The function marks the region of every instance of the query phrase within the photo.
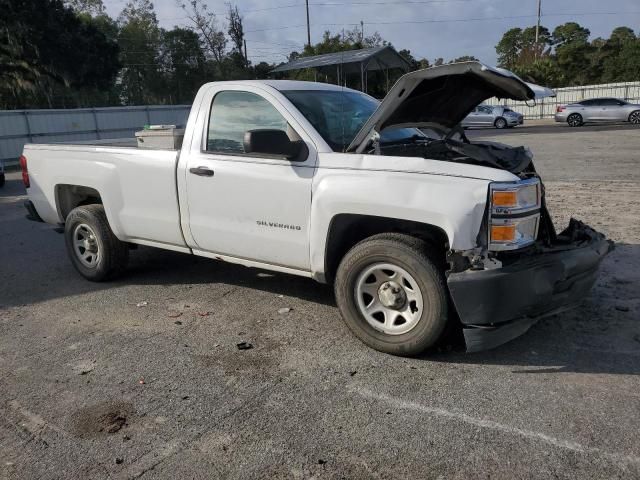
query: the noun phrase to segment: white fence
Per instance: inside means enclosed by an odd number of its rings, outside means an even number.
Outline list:
[[[148,124],[173,124],[183,127],[186,123],[190,107],[189,105],[179,105],[177,106],[142,106],[72,109],[28,110],[10,110],[0,111],[0,161],[7,165],[15,162],[21,153],[25,143],[49,143],[83,141],[133,137],[135,132]]]
[[[548,98],[539,100],[536,105],[531,107],[522,102],[516,102],[508,100],[490,99],[485,103],[495,105],[506,105],[523,114],[526,119],[535,119],[552,118],[556,111],[557,106],[592,98],[605,97],[612,97],[626,100],[636,103],[640,103],[640,81],[638,82],[631,82],[572,87],[560,88],[555,90],[557,95],[555,98]]]

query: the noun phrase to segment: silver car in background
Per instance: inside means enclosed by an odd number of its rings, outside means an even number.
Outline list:
[[[503,106],[479,105],[470,113],[465,118],[461,123],[464,128],[473,127],[494,127],[500,129],[513,127],[524,123],[523,115],[508,108]]]
[[[565,122],[572,127],[577,127],[589,122],[629,122],[633,124],[640,125],[640,105],[631,103],[615,98],[594,98],[571,104],[558,106],[554,117],[556,122]]]

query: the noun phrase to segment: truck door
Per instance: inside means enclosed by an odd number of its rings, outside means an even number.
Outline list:
[[[198,125],[203,126],[202,144],[192,145],[183,171],[186,178],[186,191],[188,214],[185,236],[196,253],[212,256],[227,256],[237,259],[308,271],[310,267],[309,248],[309,224],[311,201],[311,184],[317,157],[315,147],[290,114],[270,93],[248,86],[241,89],[234,87],[213,91],[205,100],[210,107]],[[305,157],[292,160],[245,152],[243,141],[246,132],[259,129],[283,130],[290,139],[302,139],[308,147]],[[194,131],[194,143],[199,134]]]

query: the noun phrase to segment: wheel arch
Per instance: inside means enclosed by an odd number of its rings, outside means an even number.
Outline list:
[[[329,283],[333,282],[340,261],[349,250],[362,240],[381,233],[400,233],[409,235],[423,240],[433,247],[435,252],[435,258],[442,261],[443,266],[446,265],[446,252],[449,247],[449,239],[447,234],[442,228],[435,225],[409,220],[361,214],[348,214],[342,213],[334,216],[331,220],[327,234],[324,259],[324,281]]]
[[[69,213],[75,208],[82,205],[95,204],[103,204],[102,196],[98,190],[92,187],[80,185],[62,184],[57,184],[54,191],[57,212],[62,220],[66,219]]]

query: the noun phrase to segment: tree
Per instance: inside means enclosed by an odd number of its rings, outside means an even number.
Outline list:
[[[512,28],[505,33],[496,47],[496,51],[498,56],[498,62],[499,66],[509,69],[511,69],[518,64],[520,53],[522,46],[522,28]]]
[[[219,28],[215,13],[209,11],[204,0],[192,0],[187,4],[180,4],[181,8],[185,11],[187,18],[191,21],[193,28],[199,36],[209,56],[214,59],[217,64],[220,64],[224,58],[227,42],[224,32]]]
[[[176,27],[170,31],[162,31],[161,38],[161,57],[162,71],[165,78],[164,85],[166,89],[164,97],[168,103],[187,103],[192,101],[199,87],[206,81],[205,68],[205,56],[198,35],[190,29]]]
[[[639,79],[638,74],[634,75],[634,69],[629,67],[635,61],[635,50],[634,45],[640,41],[629,27],[617,27],[612,32],[608,40],[600,39],[594,46],[596,50],[593,55],[592,65],[601,72],[601,78],[603,82],[629,81]]]
[[[588,84],[598,80],[598,76],[591,68],[591,57],[594,52],[594,48],[588,41],[590,31],[574,22],[569,22],[555,27],[551,40],[552,43],[555,47],[555,58],[559,68],[563,76],[562,83],[567,84],[572,83],[578,85]]]
[[[31,0],[27,2],[0,0],[0,9],[3,13],[0,31],[3,41],[0,47],[0,102],[5,106],[18,106],[27,107],[45,104],[51,106],[57,103],[54,94],[61,96],[61,104],[67,103],[62,97],[68,97],[71,104],[78,101],[68,94],[82,89],[109,88],[118,72],[118,46],[101,32],[90,18],[80,18],[59,0]]]
[[[537,60],[542,58],[550,53],[548,48],[551,43],[551,36],[549,30],[542,25],[539,30],[539,37],[536,44],[536,27],[528,27],[524,29],[518,28],[512,28],[505,33],[496,47],[496,51],[498,55],[498,62],[499,66],[510,69],[526,66],[531,64]]]
[[[104,15],[106,11],[102,0],[65,0],[64,4],[78,13],[85,14],[92,16]]]
[[[228,34],[233,46],[231,51],[237,53],[243,57],[244,32],[242,18],[239,13],[237,6],[228,5]]]
[[[568,45],[582,45],[587,44],[590,33],[589,29],[582,27],[577,23],[573,22],[568,22],[558,26],[554,29],[551,39],[551,43],[558,49]]]
[[[447,63],[457,63],[461,62],[478,61],[478,60],[475,56],[465,55],[464,56],[458,57],[454,59]]]
[[[121,50],[121,59],[123,66],[120,76],[120,93],[122,101],[126,104],[133,105],[156,103],[159,99],[157,93],[163,89],[159,65],[161,34],[153,5],[149,0],[130,0],[121,13],[118,19],[120,30],[118,39]]]

